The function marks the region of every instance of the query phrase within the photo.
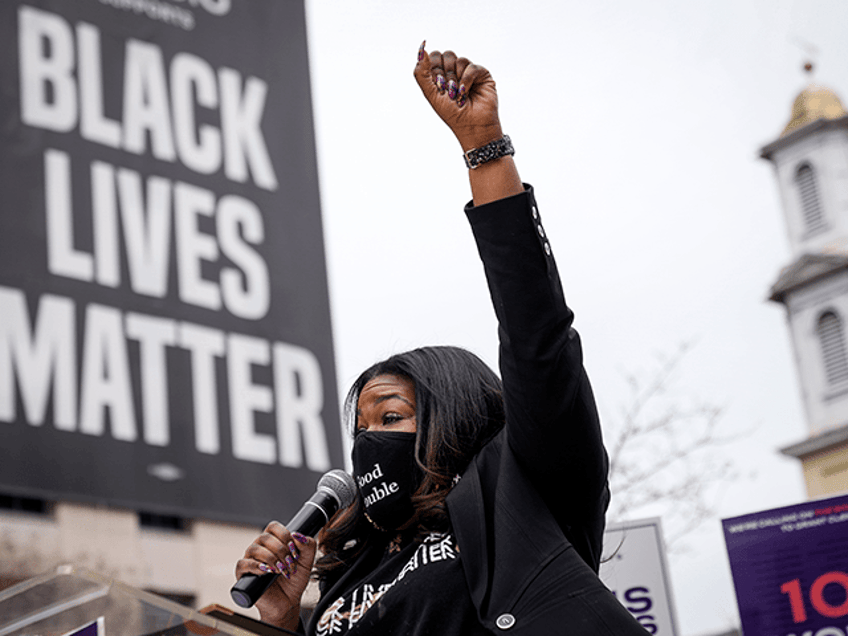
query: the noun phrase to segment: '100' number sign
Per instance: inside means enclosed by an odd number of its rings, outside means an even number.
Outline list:
[[[808,597],[809,603],[815,611],[823,617],[834,618],[839,618],[848,614],[848,574],[840,571],[829,571],[816,578],[808,590]],[[808,611],[801,582],[798,578],[782,583],[780,591],[788,597],[794,624],[802,623],[808,620]],[[841,602],[834,604],[834,596],[841,598]],[[830,599],[824,597],[827,589]]]

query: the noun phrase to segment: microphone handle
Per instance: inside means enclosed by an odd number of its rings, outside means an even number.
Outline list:
[[[286,526],[290,532],[295,532],[312,537],[320,531],[338,507],[338,503],[333,497],[322,491],[318,491],[308,500]],[[272,572],[259,575],[249,573],[242,575],[230,590],[231,597],[236,604],[244,608],[252,607],[274,582],[279,575]]]
[[[246,608],[252,607],[255,603],[265,592],[276,579],[279,575],[275,573],[271,572],[260,575],[249,573],[242,575],[230,590],[231,597],[235,603],[241,607]]]

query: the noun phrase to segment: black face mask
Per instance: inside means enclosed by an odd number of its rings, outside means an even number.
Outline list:
[[[411,497],[420,480],[420,470],[415,462],[414,453],[416,434],[410,432],[377,431],[358,433],[354,441],[352,455],[353,471],[365,504],[366,515],[373,525],[383,530],[395,530],[411,518],[414,512]]]

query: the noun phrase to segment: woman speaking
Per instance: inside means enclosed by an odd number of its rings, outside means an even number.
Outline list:
[[[352,463],[360,494],[349,508],[337,514],[319,537],[322,555],[316,562],[316,542],[272,521],[236,566],[236,575],[282,573],[257,603],[263,621],[292,630],[298,629],[301,598],[311,575],[318,577],[321,596],[305,632],[311,636],[348,635],[468,636],[490,634],[645,635],[645,631],[598,579],[605,511],[608,505],[607,460],[594,399],[582,362],[582,354],[532,188],[521,182],[513,157],[513,146],[501,127],[495,83],[487,69],[449,51],[427,53],[422,43],[413,75],[427,100],[458,140],[464,153],[474,200],[465,208],[484,268],[499,327],[501,380],[475,355],[455,347],[428,347],[398,354],[372,366],[357,379],[346,398],[345,412],[353,437]]]

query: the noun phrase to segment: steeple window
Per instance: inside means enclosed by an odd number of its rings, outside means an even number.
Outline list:
[[[837,313],[833,311],[826,311],[818,318],[817,333],[821,348],[827,384],[832,387],[848,385],[848,350],[846,346],[843,322]]]
[[[808,234],[814,234],[825,230],[826,226],[815,172],[809,163],[804,163],[798,167],[795,176],[795,180],[798,190],[805,228]]]

